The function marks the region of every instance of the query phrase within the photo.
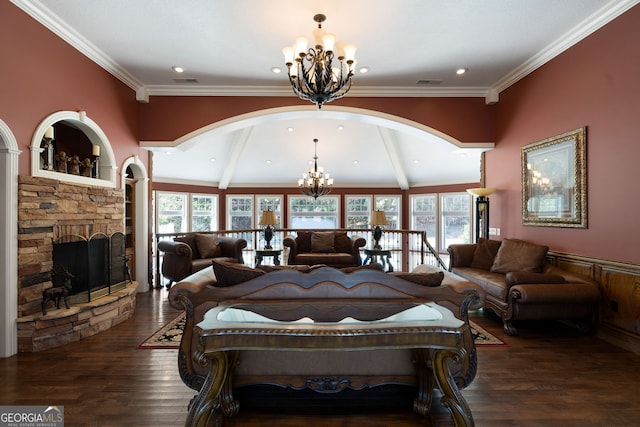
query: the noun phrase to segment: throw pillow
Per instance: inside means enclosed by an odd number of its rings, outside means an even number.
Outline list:
[[[255,268],[261,270],[267,273],[284,270],[293,270],[305,273],[312,271],[312,266],[302,265],[261,265]]]
[[[436,287],[440,286],[444,278],[444,273],[442,271],[435,273],[417,273],[395,272],[387,273],[389,274],[407,281],[421,285],[431,287]]]
[[[216,282],[215,286],[220,287],[226,287],[236,285],[258,277],[266,273],[264,271],[231,262],[214,259],[212,262],[213,268],[216,278]]]
[[[215,235],[210,235],[196,234],[195,237],[196,242],[201,258],[213,258],[221,256],[221,250],[219,246],[217,236]]]
[[[351,239],[348,237],[347,232],[335,232],[334,236],[334,246],[335,252],[340,253],[351,253],[353,244]]]
[[[506,273],[505,279],[507,283],[511,286],[521,284],[561,284],[566,282],[563,276],[553,274],[537,273],[525,272],[519,271],[517,272],[510,272]]]
[[[483,238],[479,238],[475,249],[470,267],[488,270],[492,267],[496,256],[502,242],[501,241],[491,240]]]
[[[348,267],[340,268],[341,271],[348,274],[356,271],[365,270],[371,270],[384,271],[384,270],[381,264],[377,263],[373,262],[375,263],[371,263],[359,266]]]
[[[297,253],[307,253],[311,252],[311,232],[303,231],[298,231],[296,239],[297,247]]]
[[[334,244],[335,238],[335,232],[312,232],[311,237],[311,252],[324,253],[331,253],[335,252]]]
[[[197,259],[201,258],[197,245],[195,235],[191,234],[183,236],[174,238],[174,241],[179,242],[185,243],[186,244],[191,248],[192,254],[192,259]]]
[[[490,271],[504,274],[514,271],[539,272],[549,247],[530,243],[514,239],[504,239],[497,253],[493,264]]]

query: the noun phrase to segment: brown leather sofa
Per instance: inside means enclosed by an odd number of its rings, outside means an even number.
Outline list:
[[[360,253],[360,248],[366,246],[366,240],[360,236],[349,237],[345,231],[334,231],[318,230],[316,231],[298,231],[296,237],[288,236],[283,240],[283,245],[289,248],[288,260],[287,265],[325,265],[330,267],[339,268],[362,265],[362,259]]]
[[[519,320],[541,320],[545,319],[564,320],[577,320],[576,326],[583,331],[588,331],[596,317],[600,296],[598,283],[588,278],[559,268],[544,262],[548,247],[513,239],[505,239],[501,241],[479,239],[478,244],[454,244],[449,246],[450,262],[449,270],[455,274],[480,285],[485,291],[485,306],[492,310],[502,318],[504,330],[509,335],[517,335],[517,331],[512,322]]]
[[[172,240],[163,240],[158,243],[158,249],[163,252],[162,275],[168,280],[167,289],[171,287],[172,282],[177,282],[198,271],[212,266],[212,262],[214,258],[241,264],[244,264],[242,250],[248,246],[245,239],[220,236],[208,233],[195,233],[177,237]]]

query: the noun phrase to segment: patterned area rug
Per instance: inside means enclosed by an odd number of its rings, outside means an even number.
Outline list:
[[[178,349],[186,320],[185,314],[182,313],[165,325],[139,345],[137,349]],[[507,345],[504,342],[484,329],[472,321],[470,323],[474,340],[477,346]]]

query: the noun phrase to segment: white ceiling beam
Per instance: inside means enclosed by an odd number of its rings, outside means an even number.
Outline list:
[[[239,160],[247,145],[253,127],[248,127],[234,133],[233,140],[231,144],[231,152],[220,180],[218,188],[222,190],[227,189],[231,180],[235,173]]]
[[[402,163],[401,157],[397,149],[397,140],[393,131],[388,128],[377,126],[380,136],[389,158],[397,181],[399,186],[402,190],[406,190],[410,188],[406,173]]]

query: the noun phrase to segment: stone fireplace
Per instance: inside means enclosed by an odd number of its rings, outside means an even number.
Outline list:
[[[125,270],[123,254],[118,253],[121,246],[119,238],[124,228],[124,191],[120,189],[71,183],[40,177],[20,176],[18,182],[18,351],[23,352],[39,351],[82,339],[107,329],[131,317],[135,308],[136,282],[130,283],[122,280]],[[85,285],[100,283],[107,285],[92,296],[88,287],[71,300],[70,308],[66,309],[62,303],[59,310],[49,302],[46,315],[41,314],[42,291],[53,286],[54,246],[74,241],[68,236],[75,236],[76,242],[86,240],[86,250],[92,240],[96,251],[91,257],[95,272],[86,274],[99,275],[98,279],[87,278]],[[116,263],[104,258],[111,257],[111,245],[115,235]],[[62,258],[61,265],[70,264],[69,259]],[[120,256],[121,264],[116,261]]]

